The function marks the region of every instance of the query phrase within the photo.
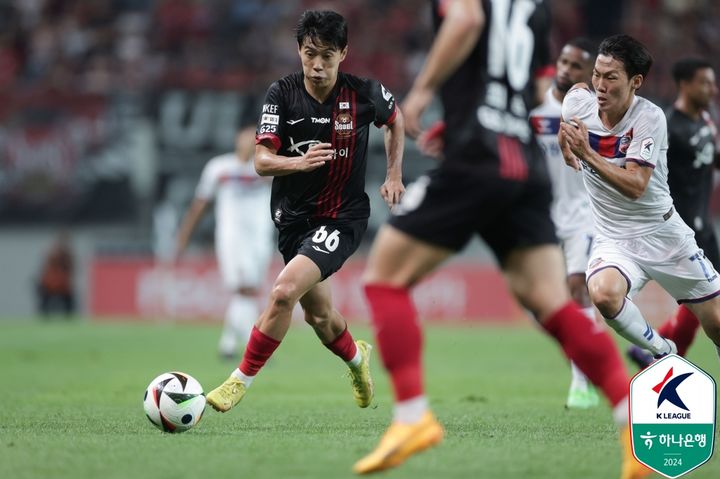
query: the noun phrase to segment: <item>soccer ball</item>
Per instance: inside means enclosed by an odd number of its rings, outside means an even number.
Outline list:
[[[206,404],[206,399],[202,387],[197,380],[185,373],[179,372],[168,372],[160,375],[151,381],[145,392],[143,404],[146,415],[153,425],[166,432],[177,433],[186,431],[193,427],[201,420]]]

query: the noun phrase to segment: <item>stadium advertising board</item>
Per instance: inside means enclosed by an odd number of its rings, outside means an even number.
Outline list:
[[[111,257],[97,257],[91,265],[89,312],[99,320],[110,318],[147,319],[178,321],[222,321],[229,296],[224,289],[213,258],[190,259],[175,267],[158,265],[150,258]],[[525,320],[526,316],[507,291],[503,277],[496,269],[487,263],[465,261],[448,264],[414,289],[413,295],[421,318],[432,321],[449,322],[467,321],[508,322]],[[345,317],[355,321],[367,321],[369,317],[360,286],[364,262],[358,259],[349,261],[332,279],[333,303]],[[651,322],[659,322],[671,315],[675,307],[673,300],[651,282],[636,300]],[[266,297],[273,278],[277,276],[282,266],[277,260],[269,271],[261,301]]]

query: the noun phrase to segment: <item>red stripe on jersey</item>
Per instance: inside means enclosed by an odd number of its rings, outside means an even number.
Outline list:
[[[337,132],[335,126],[338,110],[339,102],[347,102],[347,89],[342,87],[335,102],[331,116],[331,144],[336,153],[334,157],[330,162],[325,185],[318,196],[316,215],[320,217],[327,217],[333,205],[334,192],[339,172],[340,162],[338,152],[342,147],[343,139],[337,137]]]
[[[356,136],[354,132],[357,125],[357,111],[356,92],[351,90],[351,100],[350,104],[351,108],[351,114],[353,129],[350,137],[346,140],[345,145],[347,148],[347,156],[343,163],[342,175],[337,186],[337,190],[332,217],[335,218],[340,209],[342,201],[342,194],[352,173],[352,168],[355,145]]]
[[[499,173],[502,178],[514,180],[523,180],[527,179],[528,173],[528,169],[523,152],[517,140],[506,136],[498,135],[497,140],[497,146],[500,163],[499,168]]]
[[[528,167],[522,147],[520,143],[517,139],[512,139],[511,142],[518,164],[518,180],[526,180],[528,177]]]
[[[504,178],[508,178],[512,177],[512,166],[511,162],[512,160],[507,150],[506,143],[503,136],[497,136],[497,145],[499,160],[500,160],[499,171],[500,176]]]
[[[554,65],[548,65],[537,68],[534,73],[534,78],[554,77],[556,73],[556,69]]]
[[[616,149],[619,140],[618,137],[612,136],[608,136],[604,137],[600,137],[598,143],[598,154],[604,157],[609,158],[614,158],[616,153]]]
[[[350,147],[352,136],[348,137],[340,135],[338,141],[338,153],[345,149],[347,154],[344,158],[338,154],[335,160],[336,164],[334,171],[331,193],[328,202],[328,208],[325,215],[336,219],[341,204],[342,192],[347,181],[349,166],[351,162]],[[346,91],[345,93],[350,96],[344,98],[350,105],[350,112],[353,129],[355,126],[355,100],[353,91]],[[337,126],[333,123],[333,127]]]
[[[332,184],[333,172],[335,165],[335,159],[330,161],[328,168],[328,173],[326,177],[326,182],[322,189],[318,195],[317,203],[316,216],[324,216],[328,206],[327,203],[331,189]],[[331,130],[331,138],[330,142],[333,148],[336,148],[336,137],[334,127]],[[334,123],[335,115],[334,111],[331,116],[331,125]]]
[[[280,150],[282,143],[280,138],[276,135],[272,133],[264,133],[256,136],[256,144],[260,144],[269,141],[272,145],[272,146],[276,151]]]

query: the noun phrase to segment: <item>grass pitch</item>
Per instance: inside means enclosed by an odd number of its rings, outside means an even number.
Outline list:
[[[308,327],[296,324],[237,409],[223,415],[208,409],[199,425],[187,433],[172,435],[159,432],[144,416],[141,399],[148,382],[163,371],[180,370],[195,376],[208,391],[225,379],[235,364],[220,361],[216,355],[217,327],[133,324],[51,323],[1,320],[0,325],[0,478],[210,478],[351,478],[350,466],[373,447],[389,422],[392,401],[387,380],[374,353],[373,366],[377,389],[375,404],[363,411],[354,405],[344,365],[320,344]],[[400,468],[380,475],[385,478],[612,479],[619,478],[619,447],[608,407],[604,405],[589,411],[568,411],[563,408],[570,373],[557,347],[534,328],[432,327],[426,329],[427,390],[435,411],[447,429],[447,440],[438,447],[414,458]],[[720,377],[720,363],[708,340],[701,334],[688,357],[716,378]],[[720,478],[720,460],[716,456],[686,478]],[[367,328],[351,327],[355,337],[370,339]]]

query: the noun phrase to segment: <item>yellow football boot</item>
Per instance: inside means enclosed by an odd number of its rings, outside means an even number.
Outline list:
[[[368,455],[357,462],[353,467],[353,471],[358,474],[367,474],[376,472],[400,465],[411,456],[441,442],[444,436],[444,429],[431,412],[426,412],[419,422],[412,424],[405,424],[397,422],[392,423],[384,435],[376,449]]]
[[[246,385],[240,380],[231,375],[224,383],[207,394],[206,399],[207,403],[217,411],[222,412],[227,412],[242,400],[246,393]]]
[[[364,408],[369,406],[374,396],[374,387],[370,371],[369,363],[372,346],[366,342],[358,339],[355,343],[361,354],[361,363],[356,367],[350,367],[349,374],[352,386],[354,399],[359,407]]]

